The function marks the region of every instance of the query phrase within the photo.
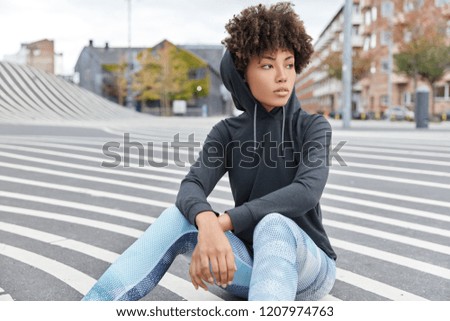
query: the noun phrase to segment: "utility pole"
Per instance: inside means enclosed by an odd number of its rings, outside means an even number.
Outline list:
[[[342,99],[343,123],[343,128],[350,128],[351,113],[352,101],[352,20],[353,0],[345,0],[344,13],[344,32],[343,55],[342,71],[343,75],[343,95]]]
[[[128,55],[127,62],[128,60],[127,77],[127,98],[126,102],[127,108],[132,109],[133,107],[133,101],[131,83],[132,73],[133,63],[132,59],[131,42],[131,1],[133,0],[126,0],[128,3],[128,46],[127,50]]]
[[[387,17],[389,19],[388,26],[389,30],[388,32],[389,36],[388,49],[388,84],[387,97],[388,95],[387,107],[390,108],[392,107],[393,96],[392,92],[393,60],[393,25],[394,5],[392,1],[386,6],[389,6]]]

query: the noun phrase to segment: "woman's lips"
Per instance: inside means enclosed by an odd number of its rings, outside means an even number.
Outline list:
[[[288,88],[281,88],[274,90],[274,92],[275,94],[280,96],[284,96],[288,95],[290,91],[289,90]]]

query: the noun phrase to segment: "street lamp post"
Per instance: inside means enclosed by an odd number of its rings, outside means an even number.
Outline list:
[[[127,108],[132,109],[133,107],[133,101],[131,84],[132,70],[133,61],[132,61],[131,40],[131,0],[126,0],[128,3],[128,46],[127,50],[128,55],[127,62],[128,60],[127,77]]]
[[[344,10],[344,40],[342,72],[343,76],[343,128],[349,128],[350,126],[352,98],[352,34],[352,14],[353,0],[346,0]]]

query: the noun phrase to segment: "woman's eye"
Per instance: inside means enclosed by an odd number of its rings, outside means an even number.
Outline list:
[[[287,67],[287,69],[293,69],[294,68],[294,64],[288,64]]]
[[[266,64],[267,65],[262,65],[262,68],[267,70],[272,68],[272,65]]]

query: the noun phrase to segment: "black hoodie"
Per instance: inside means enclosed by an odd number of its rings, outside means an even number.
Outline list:
[[[198,160],[181,183],[176,202],[178,208],[194,226],[197,213],[205,211],[214,211],[206,199],[222,176],[228,172],[231,189],[236,207],[226,211],[230,217],[234,228],[233,232],[251,249],[253,238],[253,231],[257,223],[268,213],[280,213],[296,222],[329,257],[336,259],[336,255],[331,246],[322,224],[322,216],[319,201],[328,177],[328,152],[331,139],[331,127],[324,117],[317,115],[311,115],[300,109],[300,105],[293,91],[286,105],[268,112],[256,101],[234,64],[232,56],[227,50],[222,59],[220,69],[223,83],[231,93],[236,107],[244,112],[238,116],[225,119],[216,124],[207,136]]]

